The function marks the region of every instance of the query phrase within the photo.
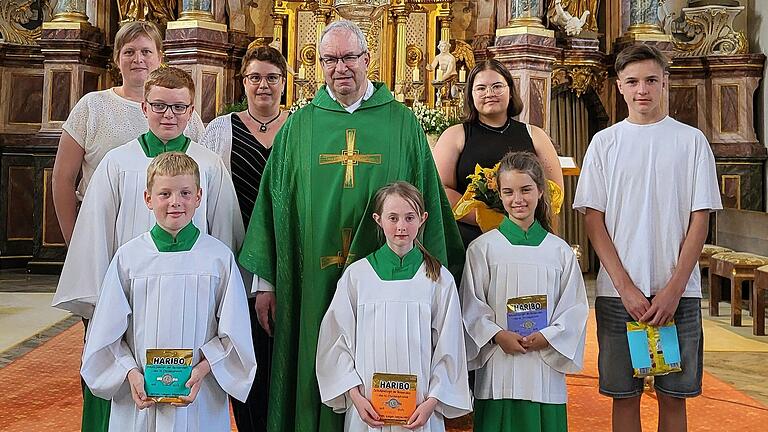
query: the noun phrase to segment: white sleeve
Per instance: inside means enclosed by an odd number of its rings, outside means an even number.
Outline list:
[[[89,319],[93,313],[93,309],[98,299],[99,291],[111,260],[117,250],[116,227],[117,215],[119,207],[118,167],[111,159],[105,158],[95,171],[77,217],[72,237],[52,305]]]
[[[347,391],[363,383],[362,379],[355,367],[356,313],[357,291],[347,270],[339,281],[333,298],[322,321],[319,332],[317,348],[316,365],[316,372],[321,399],[323,403],[338,413],[346,412],[352,405],[352,401],[346,395]]]
[[[88,327],[87,338],[82,358],[81,375],[93,394],[109,401],[126,381],[127,374],[131,369],[139,367],[132,351],[125,341],[124,336],[128,328],[128,320],[132,312],[125,290],[125,283],[121,280],[119,267],[120,255],[119,253],[112,262],[107,272],[101,289],[102,293],[99,299],[93,316]]]
[[[239,206],[233,183],[230,174],[219,157],[217,163],[209,176],[208,183],[206,203],[209,233],[229,247],[233,253],[237,253],[242,245],[245,235],[245,231]]]
[[[435,410],[448,418],[454,418],[467,414],[472,411],[472,402],[469,388],[465,345],[464,340],[464,328],[461,317],[461,310],[455,281],[447,269],[442,268],[439,283],[432,300],[432,348],[431,371],[429,386],[426,397],[433,397],[439,400]]]
[[[203,133],[199,144],[220,156],[229,173],[231,174],[231,149],[232,145],[231,118],[232,114],[219,117],[210,122]]]
[[[576,373],[582,369],[585,342],[586,326],[589,310],[585,287],[580,267],[576,258],[571,250],[564,251],[566,264],[561,277],[559,289],[560,293],[558,301],[554,306],[549,326],[541,330],[541,334],[546,338],[550,346],[540,351],[542,358],[553,369],[563,373]]]
[[[199,115],[196,110],[193,110],[192,114],[186,128],[184,132],[185,136],[189,137],[193,141],[198,142],[202,136],[205,129],[205,127]]]
[[[702,132],[698,132],[696,147],[697,154],[693,185],[693,199],[691,211],[703,210],[707,209],[712,210],[719,210],[723,208],[722,206],[715,161],[711,148]]]
[[[253,345],[247,299],[238,267],[233,256],[230,253],[228,277],[220,282],[225,285],[224,294],[217,309],[218,326],[216,335],[200,348],[203,354],[210,364],[212,374],[223,390],[240,401],[245,402],[250,391],[257,367]]]
[[[600,143],[599,139],[595,136],[587,149],[579,177],[577,186],[573,202],[573,209],[585,214],[587,208],[605,212],[607,207],[607,192],[606,175],[599,152]]]
[[[79,100],[69,114],[66,121],[62,125],[62,129],[65,131],[84,149],[86,148],[88,133],[88,127],[90,111],[89,102],[93,96],[85,95]]]
[[[496,323],[494,310],[488,303],[487,297],[490,281],[490,273],[484,253],[477,244],[471,244],[467,251],[461,286],[461,305],[463,322],[466,329],[466,341],[467,359],[470,370],[478,369],[486,363],[497,347],[490,343],[495,334],[503,329]]]

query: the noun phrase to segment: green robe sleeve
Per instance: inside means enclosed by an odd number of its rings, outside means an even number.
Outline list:
[[[423,182],[419,188],[423,194],[426,210],[429,214],[423,233],[423,244],[428,251],[440,260],[443,264],[452,274],[457,281],[461,280],[461,275],[464,264],[465,253],[462,241],[448,200],[437,170],[426,136],[415,118],[411,115],[411,122],[410,126],[414,137],[419,143],[417,147],[419,149],[418,162],[421,173],[416,176]]]

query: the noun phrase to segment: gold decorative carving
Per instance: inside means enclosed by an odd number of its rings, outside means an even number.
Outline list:
[[[600,67],[593,65],[586,65],[577,64],[573,65],[559,65],[554,67],[552,74],[552,86],[555,87],[562,85],[567,84],[571,91],[576,93],[576,97],[580,97],[590,89],[593,89],[597,94],[601,91],[604,83],[607,78],[607,71]]]
[[[316,62],[316,57],[317,57],[315,45],[307,44],[300,50],[299,59],[304,66],[314,66]]]
[[[456,58],[457,62],[464,62],[468,70],[470,70],[475,66],[475,62],[474,53],[472,48],[469,44],[464,41],[460,40],[454,40],[455,48],[451,54]]]
[[[416,67],[420,64],[424,57],[422,49],[416,45],[412,44],[407,46],[406,53],[406,65],[410,67]]]
[[[156,22],[164,25],[169,21],[173,21],[177,19],[177,0],[117,0],[119,14],[121,22],[144,20]]]
[[[23,45],[36,45],[41,33],[40,27],[31,30],[24,27],[23,25],[29,23],[35,15],[35,11],[32,7],[36,0],[5,0],[0,3],[0,32],[5,42]],[[48,0],[41,1],[41,12],[46,14],[50,12],[50,6]]]
[[[744,10],[744,6],[735,7],[717,6],[703,6],[694,8],[683,8],[681,17],[671,23],[671,30],[673,37],[673,42],[678,57],[694,57],[712,55],[724,55],[743,54],[748,52],[748,44],[745,34],[739,31],[735,31],[733,25],[734,18]]]

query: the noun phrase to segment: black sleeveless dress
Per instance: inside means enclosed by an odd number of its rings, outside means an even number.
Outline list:
[[[490,168],[500,161],[506,153],[513,151],[526,151],[535,153],[532,139],[526,124],[509,118],[508,123],[501,127],[494,127],[483,124],[479,121],[463,123],[465,139],[464,148],[458,159],[456,169],[456,190],[463,194],[470,182],[467,176],[473,174],[476,163],[485,168]],[[479,227],[458,221],[458,225],[465,248],[482,233]]]

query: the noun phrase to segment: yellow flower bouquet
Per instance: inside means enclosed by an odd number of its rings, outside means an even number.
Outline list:
[[[506,214],[499,194],[497,175],[499,165],[498,163],[492,168],[484,168],[477,164],[474,173],[467,177],[470,181],[466,191],[453,208],[453,215],[456,220],[460,220],[474,210],[476,214],[476,220],[483,233],[498,228]],[[550,203],[553,214],[559,214],[564,198],[562,189],[554,182],[547,180]]]

